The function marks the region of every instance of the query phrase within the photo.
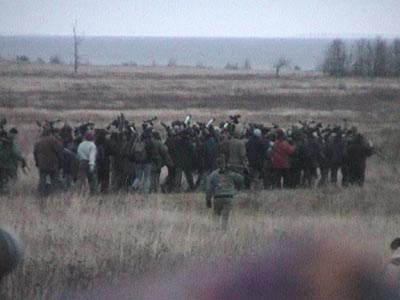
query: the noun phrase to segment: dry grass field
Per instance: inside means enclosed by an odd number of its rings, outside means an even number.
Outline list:
[[[95,279],[104,278],[108,280],[126,274],[135,278],[155,269],[170,269],[191,261],[212,262],[219,256],[236,258],[260,252],[275,237],[296,235],[300,232],[324,232],[335,237],[350,236],[377,250],[382,264],[388,254],[388,244],[400,231],[400,185],[399,178],[400,156],[400,81],[395,79],[328,78],[312,73],[288,73],[277,79],[271,74],[252,71],[227,71],[208,69],[180,68],[102,67],[84,66],[78,75],[73,75],[71,66],[61,66],[0,62],[0,116],[6,116],[10,125],[16,125],[20,132],[21,147],[30,167],[29,175],[20,174],[18,182],[13,185],[9,194],[0,198],[0,225],[17,231],[25,244],[25,259],[14,273],[1,283],[2,299],[47,299],[71,290],[89,288]],[[122,111],[137,124],[154,115],[167,122],[192,114],[195,120],[206,121],[212,117],[224,121],[231,113],[241,113],[243,122],[277,123],[287,125],[304,119],[314,119],[327,124],[341,124],[344,117],[381,148],[388,160],[374,156],[368,162],[365,188],[352,187],[347,189],[335,186],[310,190],[254,191],[238,194],[227,233],[218,229],[211,218],[211,211],[206,208],[203,193],[141,196],[127,193],[93,196],[69,193],[50,197],[44,200],[35,197],[37,175],[32,156],[33,144],[38,135],[35,120],[60,118],[73,124],[91,119],[100,127],[108,123]]]

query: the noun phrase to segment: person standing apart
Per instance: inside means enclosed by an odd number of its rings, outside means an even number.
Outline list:
[[[208,208],[212,208],[212,198],[214,198],[213,205],[214,214],[221,225],[222,229],[227,229],[229,215],[231,210],[233,206],[233,200],[235,192],[235,186],[240,188],[244,182],[244,177],[237,173],[227,170],[224,156],[223,155],[217,159],[217,165],[218,169],[211,173],[208,178],[206,190],[206,204]]]

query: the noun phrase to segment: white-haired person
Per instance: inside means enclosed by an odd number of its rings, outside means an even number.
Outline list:
[[[79,145],[77,151],[79,161],[78,182],[78,187],[82,188],[84,184],[86,179],[87,179],[91,193],[95,193],[97,186],[96,171],[95,173],[96,164],[97,148],[94,142],[94,134],[89,131],[85,135],[83,141]]]

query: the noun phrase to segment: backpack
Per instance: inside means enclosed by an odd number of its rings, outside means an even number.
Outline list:
[[[147,159],[146,143],[143,141],[138,141],[134,143],[132,147],[132,151],[133,157],[135,162],[142,163],[146,161]]]

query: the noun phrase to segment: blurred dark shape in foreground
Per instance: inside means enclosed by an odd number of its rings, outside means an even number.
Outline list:
[[[384,267],[379,262],[378,256],[348,240],[338,240],[303,236],[292,240],[287,239],[272,243],[262,255],[247,256],[232,262],[225,258],[215,260],[218,264],[210,265],[193,265],[182,268],[175,273],[167,272],[152,274],[141,280],[134,280],[127,278],[117,279],[115,284],[105,281],[94,282],[90,291],[85,291],[77,293],[64,293],[58,299],[89,299],[106,300],[117,299],[121,300],[130,299],[200,299],[204,300],[267,299],[279,300],[308,299],[328,300],[359,299],[398,299],[398,290],[384,275]]]
[[[390,247],[392,254],[389,261],[385,271],[385,275],[387,280],[390,281],[393,285],[397,286],[398,291],[400,291],[400,238],[398,237],[391,242]]]
[[[22,259],[23,255],[23,250],[22,245],[16,235],[10,231],[0,228],[0,280],[8,274],[15,269],[18,264]]]

